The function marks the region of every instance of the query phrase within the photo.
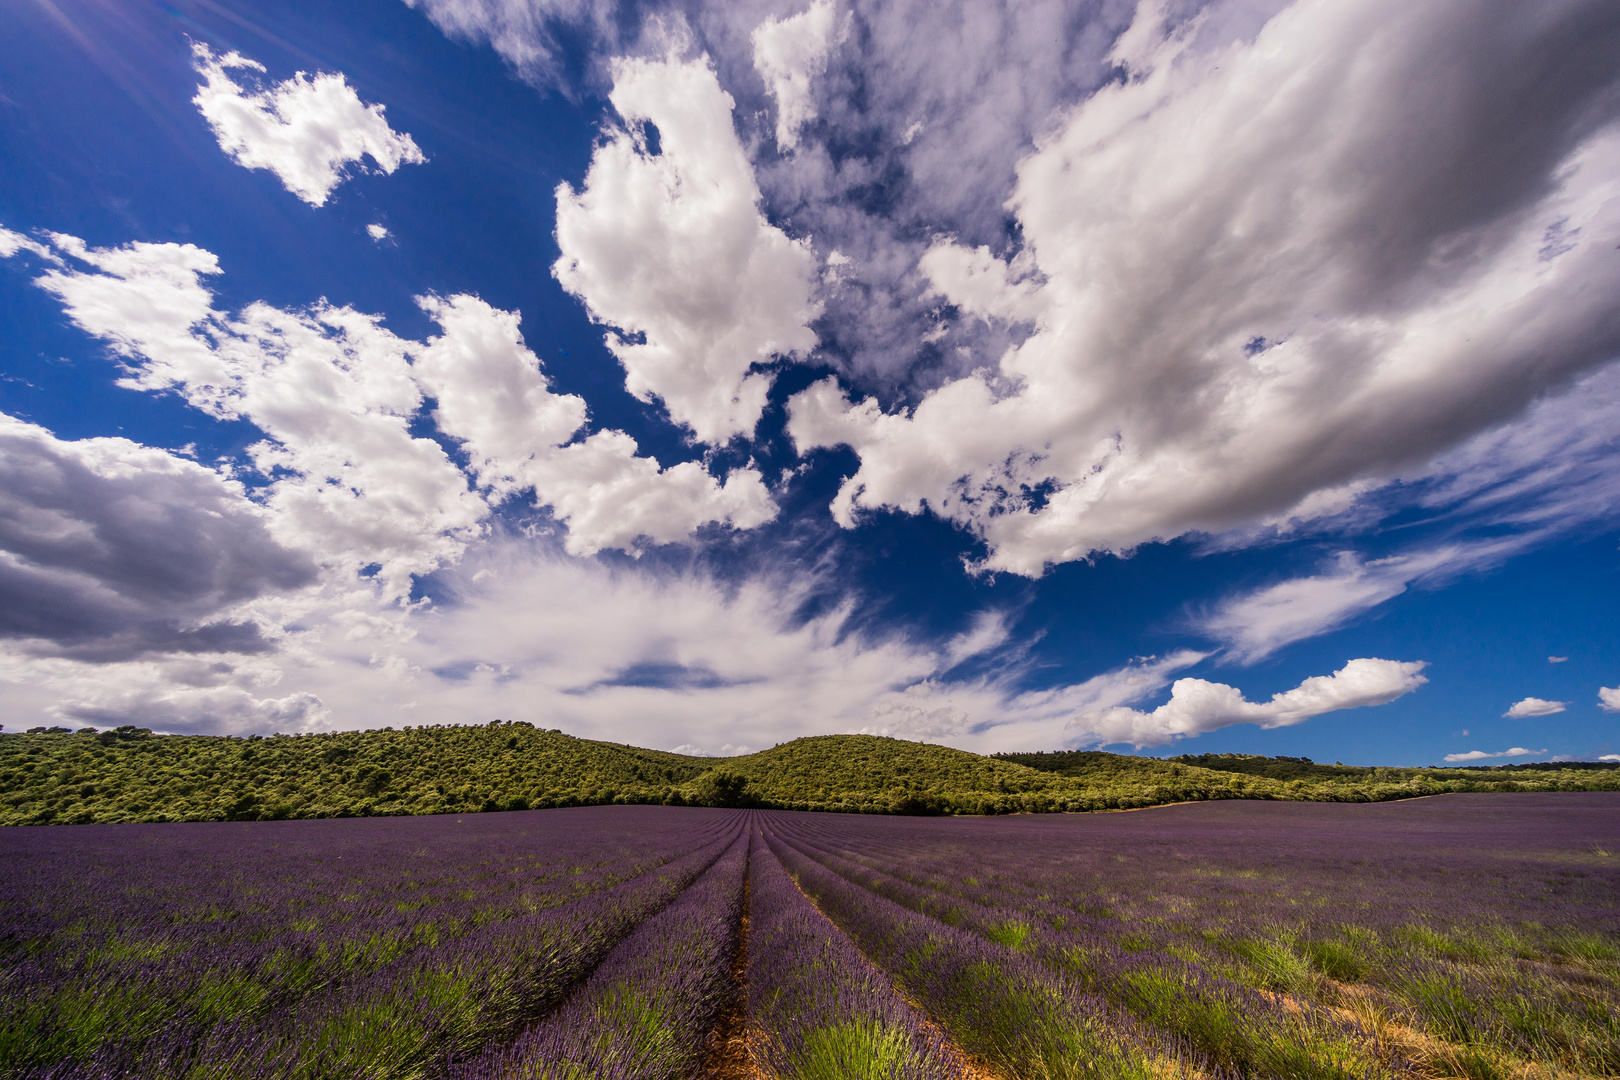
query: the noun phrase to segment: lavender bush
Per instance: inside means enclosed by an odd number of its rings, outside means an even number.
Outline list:
[[[751,909],[748,976],[748,1010],[757,1060],[770,1073],[788,1080],[933,1080],[962,1075],[963,1064],[919,1013],[899,997],[890,981],[802,895],[771,850],[756,837],[751,857],[750,884]]]
[[[671,904],[625,939],[560,1008],[534,1025],[510,1046],[496,1046],[476,1059],[450,1070],[451,1080],[570,1080],[582,1076],[600,1080],[670,1080],[689,1071],[706,1052],[709,1033],[732,991],[730,963],[737,946],[748,860],[748,836],[739,834],[719,861]]]

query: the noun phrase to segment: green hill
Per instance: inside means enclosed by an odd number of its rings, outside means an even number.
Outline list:
[[[756,754],[724,759],[694,757],[568,736],[558,731],[499,721],[480,727],[442,726],[264,738],[155,735],[133,726],[105,732],[38,729],[26,734],[0,734],[0,824],[236,820],[470,812],[622,802],[754,806],[873,813],[1000,813],[1122,809],[1193,800],[1237,798],[1373,801],[1452,791],[1620,790],[1620,770],[1610,765],[1570,764],[1453,769],[1411,769],[1322,766],[1300,759],[1204,754],[1167,760],[1092,752],[979,755],[928,744],[862,735],[807,737]]]

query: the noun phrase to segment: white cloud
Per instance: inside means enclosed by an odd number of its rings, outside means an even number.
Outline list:
[[[412,636],[350,641],[324,630],[319,665],[289,671],[283,685],[317,694],[337,718],[410,708],[423,717],[502,717],[640,745],[704,748],[726,754],[806,735],[856,730],[881,696],[932,675],[946,662],[940,651],[895,637],[866,637],[852,626],[853,605],[843,603],[806,620],[801,609],[818,582],[800,577],[760,576],[727,585],[698,572],[673,572],[645,562],[614,567],[597,560],[572,559],[530,542],[500,539],[471,551],[461,564],[439,575],[445,602],[409,615]],[[384,674],[389,657],[415,675],[401,678]]]
[[[379,242],[387,238],[391,235],[389,230],[383,225],[376,223],[366,225],[366,230],[369,236],[374,240]]]
[[[1566,656],[1548,656],[1548,662],[1554,664],[1563,663],[1567,662],[1569,658]]]
[[[1328,573],[1289,580],[1226,600],[1213,612],[1199,621],[1199,629],[1227,645],[1236,658],[1250,663],[1259,660],[1287,644],[1321,634],[1404,592],[1413,575],[1404,560],[1388,559],[1363,564],[1352,552],[1339,553],[1336,566]]]
[[[836,5],[830,0],[816,0],[803,12],[785,19],[767,18],[751,34],[754,66],[777,105],[776,141],[784,152],[797,149],[800,128],[815,118],[815,107],[810,88],[811,79],[825,71],[829,53],[847,31],[847,25],[838,23]]]
[[[441,326],[442,336],[430,338],[415,360],[414,375],[426,393],[437,401],[435,420],[441,430],[462,442],[478,484],[504,496],[531,484],[525,476],[536,455],[546,455],[568,442],[587,421],[587,405],[581,397],[553,393],[537,358],[523,343],[517,314],[496,309],[476,297],[458,296],[447,299],[424,295],[417,302]]]
[[[618,7],[617,0],[405,0],[410,7],[420,9],[446,35],[459,40],[487,43],[526,79],[536,84],[571,92],[572,88],[563,77],[564,55],[570,50],[559,41],[558,30],[584,28],[601,43],[617,39],[614,17]]]
[[[194,245],[137,242],[113,249],[89,249],[79,238],[53,233],[52,242],[64,254],[101,272],[96,274],[70,269],[48,271],[35,282],[62,301],[74,323],[87,333],[108,341],[118,355],[139,365],[122,384],[154,391],[178,384],[223,388],[232,380],[226,365],[193,330],[213,321],[212,293],[201,279],[221,272],[216,256]],[[198,405],[219,416],[212,404]]]
[[[950,693],[932,680],[926,680],[908,687],[878,702],[872,710],[868,724],[859,729],[858,734],[869,734],[915,741],[938,743],[950,739],[957,739],[969,733],[973,725],[972,714],[952,706]]]
[[[1027,254],[1009,263],[994,256],[986,245],[971,250],[955,243],[941,240],[934,243],[919,260],[919,267],[931,285],[925,295],[944,297],[964,312],[984,321],[1035,322],[1041,316],[1045,299],[1036,283],[1027,279],[1033,268]]]
[[[1209,654],[1191,650],[1180,650],[1164,657],[1147,657],[1077,683],[1032,691],[1019,691],[1012,684],[1023,672],[1016,669],[1004,676],[967,683],[927,679],[878,699],[862,732],[925,741],[939,741],[982,752],[1017,749],[1050,749],[1058,746],[1093,742],[1080,719],[1087,714],[1144,699],[1168,686],[1172,675],[1205,659]]]
[[[455,558],[478,530],[487,508],[435,441],[410,435],[409,422],[422,400],[410,372],[406,343],[381,327],[376,318],[322,303],[303,313],[252,303],[234,319],[212,308],[212,296],[199,277],[220,272],[214,255],[190,245],[134,244],[118,249],[89,249],[71,238],[59,237],[59,248],[101,271],[54,270],[38,279],[41,286],[61,299],[70,318],[86,332],[109,340],[132,364],[124,385],[151,391],[177,390],[191,404],[218,418],[247,418],[270,437],[248,449],[257,469],[272,479],[265,494],[275,535],[285,544],[319,552],[323,562],[351,565],[381,564],[380,578],[395,596],[408,592],[410,579]]]
[[[952,666],[997,649],[1008,641],[1010,634],[1007,615],[999,611],[988,610],[977,615],[968,630],[956,636],[946,643],[945,650]]]
[[[1563,712],[1567,709],[1567,702],[1551,701],[1533,697],[1527,697],[1511,706],[1502,716],[1516,719],[1551,715]]]
[[[59,263],[59,258],[46,246],[19,233],[0,226],[0,258],[11,258],[21,251],[26,251],[53,263]]]
[[[797,152],[760,161],[761,185],[771,206],[824,250],[839,249],[855,260],[842,288],[826,292],[826,360],[861,391],[907,406],[943,380],[983,366],[1027,333],[1027,327],[992,326],[944,311],[939,299],[923,296],[927,283],[917,266],[935,234],[955,234],[968,249],[987,244],[1000,253],[1008,243],[1006,200],[1013,187],[1015,167],[1067,107],[1110,77],[1103,59],[1124,14],[1116,5],[1085,5],[1066,0],[865,0],[848,6],[858,31],[829,56],[826,72],[812,81],[819,123],[801,133]],[[730,84],[746,88],[750,30],[738,26],[755,14],[745,6],[711,5],[699,20]]]
[[[1348,551],[1322,572],[1230,598],[1194,621],[1194,628],[1223,642],[1237,659],[1253,662],[1292,642],[1331,630],[1413,587],[1435,588],[1462,574],[1482,572],[1579,525],[1613,519],[1616,505],[1610,494],[1620,482],[1620,366],[1611,365],[1532,405],[1522,418],[1474,438],[1416,472],[1403,476],[1404,485],[1392,499],[1364,487],[1347,493],[1348,503],[1327,501],[1315,508],[1331,519],[1320,524],[1329,530],[1352,529],[1415,502],[1442,522],[1441,537],[1397,555],[1369,562]],[[1222,539],[1221,547],[1237,547],[1267,536],[1263,530],[1240,530]],[[1314,508],[1295,507],[1283,530],[1303,529]],[[1463,539],[1462,532],[1474,526],[1486,526],[1495,534],[1488,539]],[[1568,658],[1548,656],[1549,663],[1564,663]]]
[[[635,550],[644,537],[660,543],[681,540],[707,521],[750,528],[774,517],[776,509],[756,469],[737,469],[722,483],[691,461],[662,469],[621,432],[603,431],[564,447],[585,421],[585,405],[578,397],[551,394],[534,356],[522,345],[515,316],[468,296],[422,301],[446,332],[424,344],[396,337],[373,316],[321,303],[300,313],[252,303],[234,318],[216,310],[201,276],[220,272],[215,256],[191,245],[135,244],[116,249],[89,249],[75,238],[58,236],[59,249],[95,270],[52,270],[37,279],[84,331],[108,340],[131,364],[124,385],[151,391],[175,390],[214,417],[249,419],[269,437],[248,449],[255,468],[271,480],[262,492],[273,536],[348,572],[372,563],[390,596],[406,595],[412,578],[453,562],[482,531],[490,506],[436,441],[409,430],[428,386],[445,431],[469,445],[475,478],[497,500],[529,486],[570,525],[569,548],[584,555],[611,546]]]
[[[733,99],[723,91],[707,58],[681,62],[673,57],[616,60],[611,101],[627,127],[607,132],[595,151],[582,190],[558,187],[557,239],[562,253],[553,270],[560,284],[585,303],[593,319],[614,328],[607,343],[625,369],[627,388],[642,401],[661,400],[675,422],[689,427],[700,441],[717,443],[751,433],[763,410],[771,376],[750,369],[777,356],[806,355],[818,342],[807,324],[820,310],[810,299],[817,265],[808,244],[792,240],[762,216],[753,170],[732,124]],[[658,153],[649,147],[647,124],[657,127]]]
[[[1022,669],[974,683],[945,681],[965,645],[1000,620],[983,614],[953,643],[915,642],[902,633],[864,633],[855,627],[856,606],[847,599],[805,618],[807,599],[826,595],[827,580],[795,574],[760,574],[726,584],[698,571],[671,571],[657,563],[619,564],[564,558],[540,545],[499,538],[474,550],[437,578],[446,602],[396,617],[408,621],[409,635],[390,630],[351,641],[335,628],[317,629],[319,640],[305,645],[309,666],[289,669],[280,692],[298,689],[318,695],[335,718],[409,709],[419,716],[526,719],[543,726],[634,744],[722,754],[810,735],[863,731],[926,739],[977,751],[1051,748],[1076,739],[1063,725],[1082,711],[1133,701],[1165,687],[1168,677],[1206,655],[1188,651],[1142,661],[1072,686],[1025,693],[1013,686]]]
[[[1588,522],[1613,520],[1617,510],[1612,495],[1620,476],[1620,364],[1611,364],[1534,403],[1519,419],[1473,438],[1421,470],[1402,477],[1419,488],[1418,505],[1453,517],[1464,516],[1545,536]]]
[[[161,732],[234,735],[317,730],[331,719],[321,698],[303,689],[277,694],[276,686],[284,676],[285,658],[231,656],[223,654],[153,656],[138,660],[89,661],[66,657],[43,657],[10,647],[0,648],[0,685],[5,685],[8,701],[23,694],[38,700],[37,720],[70,722],[108,727],[132,722]]]
[[[414,373],[426,391],[439,402],[434,418],[443,432],[463,442],[478,482],[499,495],[530,487],[569,527],[567,549],[574,555],[588,555],[610,546],[632,551],[643,537],[659,544],[682,540],[703,524],[717,521],[749,529],[774,518],[777,510],[756,468],[737,469],[721,484],[696,462],[684,462],[663,470],[651,457],[638,456],[635,440],[620,431],[604,431],[570,443],[586,422],[586,404],[579,396],[553,394],[535,356],[522,343],[517,317],[469,296],[422,299],[422,305],[445,330],[419,353]]]
[[[217,57],[206,44],[193,43],[195,68],[206,80],[192,100],[209,123],[222,149],[244,168],[272,170],[289,192],[315,207],[323,206],[334,188],[347,178],[347,166],[369,156],[377,170],[392,174],[401,164],[425,162],[426,158],[410,136],[390,129],[382,105],[363,103],[341,73],[323,73],[312,77],[303,72],[256,93],[245,89],[231,78],[230,70],[266,71],[262,65],[233,52]]]
[[[1620,712],[1620,687],[1612,688],[1600,687],[1598,691],[1599,706],[1602,710],[1608,712]]]
[[[1609,754],[1600,756],[1597,760],[1607,762],[1620,762],[1620,754]]]
[[[886,413],[871,399],[851,405],[834,385],[821,384],[793,398],[790,430],[800,447],[850,444],[862,461],[833,504],[844,525],[866,508],[930,509],[979,533],[992,549],[986,567],[1036,575],[1047,565],[1194,531],[1221,531],[1279,514],[1321,492],[1389,477],[1515,415],[1537,396],[1616,356],[1620,339],[1607,298],[1620,289],[1620,265],[1608,257],[1620,230],[1620,136],[1612,122],[1612,64],[1558,59],[1585,39],[1596,5],[1575,3],[1541,20],[1488,18],[1465,5],[1408,6],[1391,0],[1300,0],[1271,19],[1253,40],[1198,48],[1160,31],[1145,4],[1127,38],[1133,77],[1098,90],[1022,162],[1011,204],[1042,284],[1034,292],[1009,288],[1017,269],[933,281],[963,310],[1009,322],[1035,318],[1035,332],[986,371],[945,383],[908,412]],[[953,256],[962,267],[983,259],[965,249]],[[1420,96],[1431,108],[1400,107]]]
[[[1224,600],[1211,612],[1194,620],[1195,629],[1221,642],[1236,660],[1253,663],[1290,644],[1330,631],[1404,592],[1415,583],[1432,583],[1495,564],[1528,546],[1528,538],[1513,537],[1484,541],[1442,543],[1430,548],[1417,548],[1405,554],[1364,562],[1352,552],[1340,552],[1327,572],[1288,580]]]
[[[1182,678],[1173,683],[1171,700],[1149,713],[1121,706],[1083,713],[1071,726],[1094,744],[1130,743],[1139,746],[1163,745],[1175,739],[1200,734],[1238,723],[1253,723],[1265,728],[1289,726],[1332,711],[1386,704],[1428,682],[1420,673],[1426,663],[1355,658],[1332,675],[1307,678],[1297,688],[1273,695],[1269,702],[1251,703],[1233,686],[1194,678]]]
[[[1475,750],[1463,753],[1446,754],[1444,760],[1449,763],[1459,763],[1497,758],[1529,756],[1547,754],[1547,749],[1532,750],[1521,747],[1514,747],[1505,751],[1493,753]]]

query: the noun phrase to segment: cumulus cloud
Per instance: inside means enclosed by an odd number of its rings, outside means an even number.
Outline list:
[[[1449,763],[1461,763],[1496,758],[1542,755],[1547,753],[1547,749],[1537,750],[1532,750],[1521,747],[1514,747],[1505,751],[1492,753],[1477,750],[1445,755],[1444,760]]]
[[[661,401],[672,419],[704,442],[717,443],[751,433],[762,413],[771,377],[752,368],[777,356],[805,356],[818,342],[808,323],[819,311],[811,296],[817,264],[808,244],[793,240],[763,216],[753,170],[732,123],[733,104],[706,58],[681,61],[672,54],[662,59],[622,59],[614,63],[613,105],[626,126],[604,133],[579,192],[566,183],[558,187],[557,238],[562,254],[552,270],[563,287],[581,299],[594,320],[614,328],[607,345],[625,368],[627,388],[641,401]]]
[[[206,44],[193,43],[194,65],[206,80],[192,100],[211,127],[222,149],[237,163],[248,169],[268,169],[278,176],[288,191],[313,206],[323,206],[336,186],[346,179],[348,166],[368,156],[377,170],[391,175],[401,164],[426,162],[424,154],[408,134],[393,131],[387,123],[382,104],[364,104],[341,73],[296,74],[291,78],[254,93],[233,80],[231,71],[265,71],[264,66],[233,51],[218,57]]]
[[[40,277],[39,285],[59,298],[71,320],[88,333],[108,340],[131,364],[123,385],[150,391],[177,391],[192,405],[219,419],[248,419],[269,436],[247,450],[256,468],[271,480],[262,497],[272,511],[271,530],[285,544],[321,553],[322,561],[350,566],[379,565],[379,578],[395,596],[408,592],[410,579],[454,559],[476,534],[488,509],[437,442],[410,433],[410,419],[422,402],[411,375],[406,342],[387,331],[375,317],[321,303],[302,313],[252,303],[234,318],[216,310],[202,276],[220,272],[215,256],[191,245],[133,244],[118,249],[90,249],[72,238],[58,237],[58,248],[94,269],[52,271]]]
[[[1170,701],[1149,713],[1122,706],[1083,713],[1072,726],[1094,744],[1130,743],[1139,746],[1163,745],[1177,738],[1201,734],[1234,724],[1251,723],[1267,728],[1290,726],[1331,711],[1385,704],[1407,694],[1428,681],[1421,673],[1426,663],[1355,658],[1332,675],[1307,678],[1296,688],[1273,695],[1269,702],[1251,703],[1234,687],[1197,678],[1182,678],[1173,683]]]
[[[366,225],[366,230],[369,236],[374,240],[379,242],[387,238],[391,235],[389,230],[383,225],[376,223]]]
[[[1612,688],[1600,687],[1598,691],[1599,706],[1602,710],[1608,712],[1620,712],[1620,687]]]
[[[1026,251],[1010,263],[993,255],[987,245],[971,250],[957,243],[938,241],[923,254],[918,265],[930,283],[926,295],[946,298],[964,313],[984,321],[1036,322],[1043,309],[1044,298],[1036,283],[1027,278],[1034,266]]]
[[[498,495],[529,488],[569,527],[566,550],[575,555],[590,555],[608,546],[631,550],[644,538],[660,544],[683,539],[704,523],[719,522],[749,529],[772,519],[777,509],[756,468],[737,469],[722,484],[696,462],[684,462],[662,470],[653,458],[638,455],[637,442],[620,431],[600,431],[576,443],[571,441],[586,423],[586,404],[579,396],[554,394],[534,354],[523,345],[516,314],[497,310],[477,298],[460,296],[445,300],[428,296],[420,302],[445,331],[420,351],[414,369],[418,381],[438,403],[435,419],[442,432],[462,442],[478,482]]]
[[[693,462],[662,469],[621,432],[603,431],[564,447],[586,420],[581,398],[553,394],[518,334],[516,317],[468,296],[422,301],[445,332],[425,344],[400,338],[381,326],[380,318],[323,302],[298,312],[254,302],[234,317],[216,310],[202,276],[219,273],[217,258],[193,245],[133,244],[117,249],[91,249],[75,238],[57,236],[57,249],[92,268],[52,270],[38,279],[83,330],[108,341],[130,366],[124,385],[151,391],[173,390],[213,417],[250,420],[269,437],[247,449],[255,468],[269,480],[258,497],[272,511],[268,526],[279,541],[349,570],[372,564],[389,595],[405,596],[413,578],[453,562],[482,531],[491,506],[435,440],[410,430],[428,386],[446,433],[468,444],[476,480],[497,500],[531,486],[570,526],[570,548],[580,553],[683,539],[703,523],[719,521],[747,528],[771,519],[777,511],[756,469],[736,469],[722,484]]]
[[[260,595],[300,590],[316,581],[316,566],[306,554],[283,546],[272,535],[268,513],[247,498],[241,485],[189,460],[117,437],[62,441],[40,427],[0,414],[0,636],[30,655],[113,662],[153,653],[257,653],[271,648],[258,623],[241,610]]]
[[[1516,719],[1551,715],[1563,712],[1567,709],[1568,702],[1553,701],[1532,697],[1528,697],[1514,704],[1502,715],[1507,718]]]
[[[1119,5],[1076,4],[1068,0],[861,0],[843,5],[852,30],[812,82],[819,123],[801,131],[796,152],[760,162],[761,185],[772,208],[825,250],[837,249],[851,260],[824,295],[826,314],[816,327],[828,344],[823,355],[858,392],[876,396],[891,408],[910,405],[941,382],[984,366],[1027,333],[1029,327],[988,324],[931,296],[918,263],[938,233],[954,233],[970,251],[982,245],[1005,254],[1009,239],[1005,201],[1013,191],[1015,167],[1063,110],[1111,77],[1105,56],[1122,17]],[[754,14],[734,5],[704,5],[697,21],[720,57],[722,74],[739,95],[752,82],[750,33],[731,29]],[[725,43],[750,53],[726,62]],[[759,102],[767,119],[773,115],[768,97]]]
[[[848,28],[837,21],[837,9],[832,0],[815,0],[805,11],[784,19],[768,18],[755,29],[751,35],[754,66],[777,105],[776,140],[783,152],[797,149],[800,128],[815,118],[815,107],[810,88],[811,79],[825,71],[829,53]]]
[[[1194,531],[1220,531],[1283,512],[1320,492],[1389,477],[1517,414],[1532,399],[1616,356],[1620,325],[1607,298],[1620,288],[1620,266],[1608,257],[1620,232],[1620,135],[1614,124],[1619,47],[1600,3],[1409,6],[1387,0],[1300,0],[1271,18],[1252,39],[1210,46],[1163,27],[1148,4],[1113,56],[1131,75],[1092,94],[1020,166],[1012,200],[1034,273],[957,272],[985,261],[970,249],[932,260],[934,288],[964,310],[1009,323],[1033,318],[1035,332],[981,372],[945,383],[908,412],[885,412],[872,398],[851,403],[837,385],[821,383],[792,400],[790,430],[800,447],[850,445],[862,461],[832,506],[846,526],[865,508],[930,509],[977,532],[991,547],[986,567],[1036,575],[1047,565]]]

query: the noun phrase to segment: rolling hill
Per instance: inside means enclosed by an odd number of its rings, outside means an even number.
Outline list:
[[[237,820],[478,812],[613,803],[740,805],[862,813],[975,814],[1126,809],[1183,801],[1227,798],[1374,801],[1453,791],[1620,790],[1620,769],[1582,764],[1456,769],[1325,767],[1296,759],[1207,754],[1166,760],[1095,752],[980,755],[929,744],[862,735],[801,738],[752,755],[722,759],[694,757],[575,737],[522,723],[495,722],[482,726],[437,726],[267,738],[159,735],[132,726],[110,731],[47,729],[0,735],[0,824]]]

